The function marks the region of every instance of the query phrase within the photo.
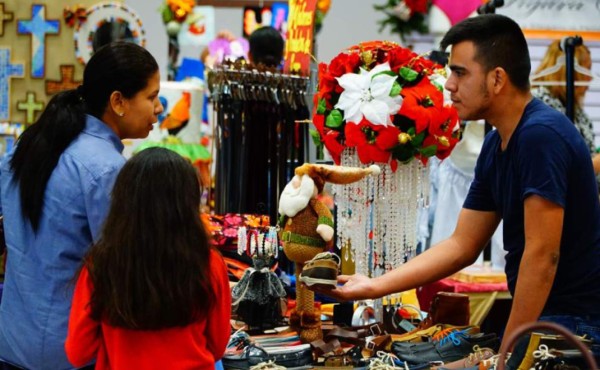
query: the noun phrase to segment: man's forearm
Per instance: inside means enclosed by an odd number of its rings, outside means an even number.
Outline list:
[[[378,297],[415,288],[438,280],[448,276],[471,264],[476,256],[469,255],[465,249],[461,247],[455,239],[451,238],[441,242],[392,271],[382,276],[373,279],[373,297]]]
[[[537,321],[544,307],[549,295],[556,273],[558,257],[548,254],[541,256],[528,253],[526,247],[519,269],[519,275],[516,286],[510,316],[505,330],[504,341],[520,326],[526,323]]]

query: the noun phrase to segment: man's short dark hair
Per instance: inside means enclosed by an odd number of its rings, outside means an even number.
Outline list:
[[[275,67],[279,65],[283,59],[284,45],[284,40],[280,33],[275,28],[268,26],[254,30],[249,38],[249,52],[252,58],[253,63],[256,64],[262,63],[270,67]]]
[[[511,81],[519,90],[526,91],[530,89],[529,77],[531,70],[531,64],[527,42],[521,29],[515,21],[508,17],[496,14],[487,14],[463,20],[452,27],[446,34],[440,43],[441,49],[445,50],[449,45],[454,45],[464,41],[470,41],[474,43],[476,51],[475,60],[481,64],[487,72],[497,67],[503,68]]]

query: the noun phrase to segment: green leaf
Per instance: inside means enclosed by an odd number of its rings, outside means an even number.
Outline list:
[[[160,12],[162,17],[163,23],[167,24],[169,22],[174,19],[173,13],[168,5],[164,4],[163,4],[160,9]]]
[[[320,114],[325,114],[326,110],[326,103],[325,99],[321,98],[318,102],[317,113]]]
[[[435,145],[430,145],[430,146],[419,149],[419,151],[423,156],[427,157],[431,157],[435,155],[437,151],[437,145],[433,144]]]
[[[416,134],[415,128],[414,127],[410,127],[406,132],[412,137],[414,137]]]
[[[443,93],[444,89],[443,85],[442,85],[439,83],[435,81],[432,81],[432,83],[439,91]]]
[[[335,109],[331,111],[331,112],[327,117],[326,119],[325,126],[334,129],[340,128],[342,126],[343,120],[343,116],[340,110]]]
[[[393,158],[398,160],[403,163],[407,163],[411,161],[414,156],[414,147],[409,143],[403,145],[399,145],[395,146],[392,150],[392,156]]]
[[[309,129],[309,132],[315,146],[316,150],[316,158],[319,159],[323,159],[323,147],[324,145],[321,139],[320,135],[317,130],[313,129]]]
[[[391,97],[395,97],[399,95],[402,90],[402,88],[400,84],[396,81],[394,81],[392,88],[389,95]]]
[[[313,143],[317,146],[322,145],[322,143],[320,135],[318,131],[314,129],[309,129],[310,135],[313,141]]]
[[[391,71],[383,71],[376,74],[372,77],[372,80],[376,77],[380,75],[387,75],[392,77],[396,77],[397,76],[394,72],[390,70]]]
[[[417,79],[418,75],[419,74],[415,71],[407,67],[402,67],[399,72],[400,76],[405,80],[409,82],[411,82]]]
[[[426,131],[424,131],[419,134],[415,136],[414,137],[412,140],[413,145],[416,147],[420,147],[426,135]]]

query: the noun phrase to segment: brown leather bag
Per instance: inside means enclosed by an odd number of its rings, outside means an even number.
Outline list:
[[[426,319],[421,322],[417,328],[419,330],[426,329],[436,324],[442,324],[458,326],[465,326],[469,325],[470,317],[469,297],[465,294],[441,291],[437,293],[433,299],[429,310],[429,314]]]

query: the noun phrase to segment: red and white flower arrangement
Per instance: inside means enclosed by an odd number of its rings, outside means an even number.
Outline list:
[[[337,55],[329,64],[321,63],[319,67],[318,91],[315,97],[315,113],[312,119],[321,141],[329,151],[335,163],[339,164],[342,151],[348,147],[355,147],[360,161],[365,164],[374,162],[390,164],[392,171],[396,170],[398,163],[407,163],[416,158],[426,164],[430,157],[446,158],[459,140],[459,121],[456,110],[444,100],[443,87],[445,71],[441,66],[409,50],[391,42],[373,41],[355,46]]]

